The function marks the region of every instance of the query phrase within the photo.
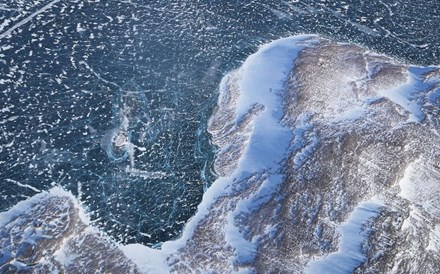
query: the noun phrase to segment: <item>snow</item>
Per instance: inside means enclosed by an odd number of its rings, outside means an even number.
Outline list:
[[[42,201],[52,196],[58,196],[62,197],[65,196],[69,196],[69,193],[65,191],[59,187],[54,187],[47,192],[45,191],[37,194],[28,199],[25,200],[18,203],[13,207],[7,211],[0,213],[0,227],[4,227],[10,222],[17,217],[31,210],[33,206]]]
[[[87,214],[84,207],[80,201],[70,192],[65,190],[62,188],[58,186],[57,186],[50,189],[48,194],[50,195],[48,196],[57,196],[62,197],[66,196],[70,198],[70,199],[73,203],[75,207],[78,211],[77,213],[81,220],[85,225],[90,225],[90,218]]]
[[[239,73],[241,78],[239,83],[240,91],[240,96],[237,103],[236,117],[236,121],[241,120],[242,116],[249,111],[252,105],[258,104],[264,106],[264,110],[253,120],[253,131],[245,152],[242,159],[239,164],[237,172],[247,172],[252,173],[267,169],[278,168],[277,163],[283,159],[288,150],[288,145],[293,135],[290,129],[284,126],[280,121],[283,114],[283,101],[282,91],[289,72],[293,69],[293,64],[299,51],[304,48],[300,41],[312,38],[311,36],[298,36],[294,37],[281,39],[261,47],[259,51],[248,58],[240,69]],[[306,45],[311,46],[318,41],[315,40],[309,40]]]
[[[427,250],[431,250],[435,252],[439,252],[440,250],[440,225],[438,224],[436,224],[434,228],[431,231],[429,237],[429,243],[427,247]]]
[[[253,241],[249,241],[245,239],[239,227],[235,223],[235,219],[236,215],[232,212],[230,212],[227,217],[227,224],[225,234],[225,239],[235,250],[234,254],[236,258],[232,258],[233,262],[245,263],[249,263],[253,261],[255,257],[257,249],[257,243]]]
[[[433,86],[434,83],[424,82],[422,75],[427,72],[431,71],[434,68],[430,67],[425,68],[412,66],[408,69],[407,73],[408,77],[407,83],[392,89],[386,90],[379,90],[379,95],[387,98],[393,102],[399,105],[410,114],[409,118],[407,122],[420,122],[425,118],[422,109],[422,102],[419,100],[417,100],[417,96],[420,92],[425,91]]]
[[[54,254],[55,259],[59,262],[65,267],[71,265],[78,257],[78,255],[69,253],[69,252],[64,249],[66,240],[64,238],[64,240],[60,248]]]
[[[16,218],[29,213],[38,204],[53,197],[66,197],[73,203],[79,214],[80,219],[86,224],[89,224],[89,219],[79,202],[75,198],[72,193],[68,192],[57,186],[47,191],[42,191],[39,193],[28,199],[20,202],[7,211],[0,213],[0,227],[4,227],[9,226],[14,223]],[[22,242],[34,243],[40,236],[41,231],[37,228],[26,227],[21,237],[23,238]],[[63,246],[54,253],[54,257],[63,265],[69,265],[76,257],[63,251]],[[58,226],[58,220],[49,223],[54,227]]]
[[[413,233],[418,230],[422,223],[426,223],[426,219],[429,215],[434,218],[438,218],[440,215],[440,210],[437,205],[440,192],[439,187],[440,177],[437,171],[425,158],[419,158],[406,167],[403,178],[398,183],[400,190],[399,196],[409,201],[411,205],[410,208],[410,217],[405,220],[402,226],[402,230],[408,230]],[[440,251],[440,225],[434,224],[427,227],[430,229],[427,248],[426,249],[436,252]]]
[[[379,213],[380,209],[383,205],[380,202],[372,200],[372,201],[363,202],[356,207],[345,222],[339,227],[340,239],[337,252],[332,253],[325,257],[317,260],[312,261],[306,266],[305,273],[352,273],[356,267],[366,260],[365,256],[362,252],[362,245],[364,241],[366,241],[369,234],[369,230],[364,228],[369,219],[376,217]]]
[[[280,122],[283,106],[281,93],[289,72],[293,69],[293,62],[299,51],[307,45],[310,46],[317,42],[312,36],[298,36],[278,40],[260,48],[258,52],[248,58],[238,72],[240,76],[239,86],[240,94],[237,104],[235,121],[238,123],[247,112],[256,104],[264,106],[264,110],[253,119],[253,129],[244,154],[240,160],[236,171],[229,177],[221,177],[217,179],[205,194],[196,214],[188,224],[180,241],[188,239],[196,225],[207,213],[209,207],[219,194],[223,193],[225,188],[233,183],[234,179],[242,180],[253,173],[268,170],[272,170],[270,181],[276,180],[278,164],[285,156],[288,151],[289,142],[294,134]],[[226,234],[229,244],[235,248],[238,255],[243,259],[249,259],[255,245],[243,239],[243,235],[235,228],[231,217]],[[240,212],[249,206],[238,206],[235,212]],[[165,243],[162,248],[167,248],[175,244]],[[305,39],[311,39],[304,43]]]
[[[80,203],[75,197],[72,193],[65,190],[58,186],[52,188],[47,191],[42,191],[28,199],[25,200],[18,203],[13,207],[7,211],[0,213],[0,227],[4,226],[10,222],[15,218],[29,211],[38,203],[51,197],[67,197],[71,200],[78,211],[78,214],[81,219],[86,225],[90,224],[90,219],[87,215],[83,207]]]
[[[155,273],[159,274],[166,273],[170,273],[169,267],[166,261],[167,256],[170,254],[162,250],[156,250],[140,244],[130,244],[128,245],[121,245],[119,246],[123,253],[135,263],[140,269],[144,273]]]
[[[320,140],[315,133],[311,133],[306,139],[306,135],[313,129],[313,125],[309,121],[310,115],[306,114],[301,114],[297,119],[296,129],[294,131],[294,143],[292,148],[296,153],[294,159],[294,167],[298,168],[305,163],[305,162],[319,144]]]
[[[238,122],[253,104],[261,104],[266,107],[265,112],[272,114],[264,116],[274,116],[279,119],[282,112],[282,98],[280,93],[286,80],[288,74],[293,67],[293,63],[297,56],[298,52],[306,46],[311,46],[319,40],[308,41],[307,44],[301,45],[301,41],[312,38],[315,36],[305,35],[297,36],[280,39],[263,46],[255,53],[248,57],[240,69],[240,74],[241,78],[239,83],[240,91],[240,95],[237,103],[236,118]]]
[[[408,200],[413,204],[418,206],[431,215],[436,217],[440,216],[440,209],[436,206],[440,192],[439,186],[440,176],[433,166],[426,162],[427,159],[419,158],[406,167],[403,178],[399,182],[400,191],[399,196]]]
[[[368,112],[368,110],[364,107],[355,105],[339,115],[332,119],[333,122],[338,123],[342,123],[353,122],[360,118],[365,116]]]

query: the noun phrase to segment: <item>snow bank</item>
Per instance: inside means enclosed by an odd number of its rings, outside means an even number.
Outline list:
[[[407,122],[420,122],[425,118],[422,110],[422,106],[423,100],[417,99],[418,94],[429,89],[433,87],[434,82],[428,82],[424,81],[423,74],[427,73],[434,69],[434,67],[420,67],[410,66],[407,72],[408,79],[406,84],[397,87],[392,89],[386,90],[378,90],[379,95],[387,98],[393,102],[399,105],[404,109],[409,112],[410,116]]]
[[[50,189],[37,194],[30,198],[20,202],[15,205],[9,210],[4,212],[0,212],[0,227],[3,227],[17,217],[26,213],[30,211],[36,204],[40,203],[44,200],[48,199],[51,197],[66,197],[70,199],[74,204],[74,206],[78,209],[78,213],[81,219],[87,226],[90,222],[90,220],[86,213],[84,209],[80,203],[72,193],[65,190],[58,186]]]
[[[339,227],[340,239],[338,247],[338,251],[330,254],[324,258],[312,261],[306,266],[305,272],[310,274],[319,273],[330,273],[334,274],[339,273],[352,273],[366,258],[362,251],[362,244],[366,241],[370,231],[369,230],[367,224],[369,219],[377,217],[383,205],[375,201],[371,201],[367,202],[363,202],[356,207],[345,222]]]

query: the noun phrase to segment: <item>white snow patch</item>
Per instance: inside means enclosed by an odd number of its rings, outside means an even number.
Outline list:
[[[434,228],[434,229],[431,230],[429,237],[429,243],[427,247],[427,250],[431,250],[435,252],[439,252],[440,250],[440,224],[436,224]]]
[[[239,82],[240,94],[237,104],[236,117],[237,121],[241,119],[251,106],[258,103],[264,105],[267,109],[264,111],[269,112],[269,117],[274,116],[279,119],[282,112],[282,98],[280,93],[289,73],[293,67],[296,58],[299,51],[303,49],[306,45],[309,46],[318,43],[318,39],[307,42],[301,46],[302,41],[313,38],[315,36],[296,36],[277,40],[262,46],[257,52],[248,57],[239,70],[241,78]]]
[[[420,206],[428,213],[435,217],[440,218],[440,210],[437,206],[440,195],[440,174],[435,167],[424,159],[421,158],[409,164],[405,170],[403,178],[399,182],[400,191],[399,196],[408,200],[413,204]]]
[[[170,273],[169,264],[165,261],[170,254],[162,250],[156,250],[140,244],[130,244],[128,245],[120,245],[119,247],[127,257],[133,261],[139,268],[143,273],[155,273],[159,274],[166,273]]]
[[[377,217],[383,205],[378,201],[373,201],[363,202],[356,207],[345,222],[338,229],[341,237],[338,247],[338,251],[330,254],[322,258],[312,261],[306,266],[305,273],[352,273],[356,267],[366,260],[366,258],[362,251],[362,244],[366,241],[369,234],[369,228],[366,226],[369,219]]]
[[[226,242],[230,244],[233,249],[235,250],[234,254],[235,258],[231,258],[231,263],[234,264],[235,262],[244,263],[248,263],[253,261],[255,257],[257,245],[255,241],[249,241],[245,239],[243,234],[239,227],[235,223],[235,219],[236,215],[234,211],[227,214],[227,224],[225,230],[225,238]]]
[[[283,181],[283,177],[278,174],[274,175],[269,175],[269,177],[265,179],[256,192],[248,198],[239,201],[234,211],[230,212],[227,217],[227,223],[225,235],[225,239],[235,250],[235,254],[236,258],[233,258],[233,264],[236,261],[241,264],[245,264],[253,261],[257,252],[259,236],[256,236],[249,240],[245,238],[244,231],[235,224],[236,217],[240,214],[246,212],[251,212],[256,209],[257,209],[263,204],[269,201],[269,200],[277,191]]]
[[[239,163],[236,175],[245,172],[254,173],[263,170],[278,168],[279,161],[283,160],[288,151],[288,145],[293,136],[292,131],[283,125],[280,120],[283,114],[283,93],[289,72],[293,70],[294,62],[298,54],[305,46],[312,46],[319,42],[310,36],[301,36],[281,39],[261,47],[259,51],[248,58],[239,70],[240,79],[239,83],[240,91],[240,95],[237,103],[236,116],[236,122],[240,121],[245,114],[256,104],[264,106],[264,110],[253,120],[253,130],[245,152]],[[303,42],[306,39],[310,40]]]
[[[3,212],[0,213],[0,227],[4,227],[5,226],[14,219],[19,216],[31,210],[34,205],[48,198],[48,192],[42,192],[38,194],[37,194],[30,198],[23,201],[21,201],[15,205],[7,211]]]
[[[63,241],[63,243],[61,246],[54,254],[55,259],[64,266],[67,267],[73,263],[78,257],[78,255],[76,254],[72,254],[65,250],[65,241]]]
[[[422,107],[422,101],[418,101],[417,98],[418,93],[426,90],[431,87],[432,87],[432,83],[426,82],[424,81],[423,74],[433,69],[429,67],[425,68],[417,67],[409,67],[407,71],[407,83],[392,89],[384,90],[379,90],[378,93],[380,95],[387,98],[393,102],[399,105],[410,114],[407,122],[420,122],[425,118],[423,112]]]
[[[368,112],[368,111],[365,107],[357,105],[352,106],[354,107],[348,109],[332,119],[332,121],[337,123],[344,122],[344,123],[349,122],[353,122],[360,118],[365,117],[365,116]]]

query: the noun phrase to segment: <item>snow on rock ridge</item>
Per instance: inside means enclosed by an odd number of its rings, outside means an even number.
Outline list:
[[[398,193],[398,183],[407,165],[423,155],[433,164],[438,157],[439,136],[434,129],[438,116],[424,114],[428,108],[431,113],[438,110],[438,103],[431,99],[438,91],[438,67],[421,68],[409,66],[353,45],[338,43],[312,36],[301,36],[295,38],[279,40],[264,47],[247,59],[241,68],[225,76],[220,87],[219,103],[212,117],[209,129],[213,136],[213,142],[220,148],[214,166],[220,177],[206,194],[199,213],[190,221],[190,235],[181,246],[172,267],[172,271],[188,273],[200,271],[227,272],[264,272],[313,273],[347,273],[369,271],[387,272],[393,269],[406,272],[423,265],[424,269],[436,269],[436,260],[431,259],[401,263],[399,252],[405,251],[391,245],[401,236],[398,231],[415,200],[411,199],[404,200]],[[286,58],[293,58],[290,72],[279,80],[273,74],[272,63],[281,60],[280,69],[290,62],[279,57],[281,51]],[[436,227],[431,232],[430,248],[436,245]],[[300,53],[291,43],[301,47]],[[256,73],[247,75],[249,68]]]
[[[124,256],[121,250],[109,241],[101,236],[98,230],[90,226],[88,218],[74,196],[58,187],[54,187],[50,191],[40,193],[27,200],[20,202],[8,211],[0,213],[0,273],[88,273],[92,270],[110,273],[140,273],[136,265]]]

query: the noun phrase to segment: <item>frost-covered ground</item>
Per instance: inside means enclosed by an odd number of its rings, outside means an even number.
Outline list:
[[[439,122],[440,68],[410,66],[355,45],[338,43],[312,35],[304,35],[277,40],[260,48],[256,53],[248,57],[241,67],[225,76],[221,82],[219,100],[208,127],[213,142],[218,148],[214,165],[218,177],[206,191],[196,213],[186,225],[179,240],[165,242],[159,251],[139,244],[116,245],[90,225],[75,197],[58,188],[37,195],[0,214],[0,242],[2,247],[1,268],[43,271],[49,268],[74,272],[100,270],[116,273],[123,267],[134,272],[155,273],[230,273],[234,272],[249,273],[283,272],[290,273],[433,273],[439,268],[440,228],[439,221],[440,147]]]

